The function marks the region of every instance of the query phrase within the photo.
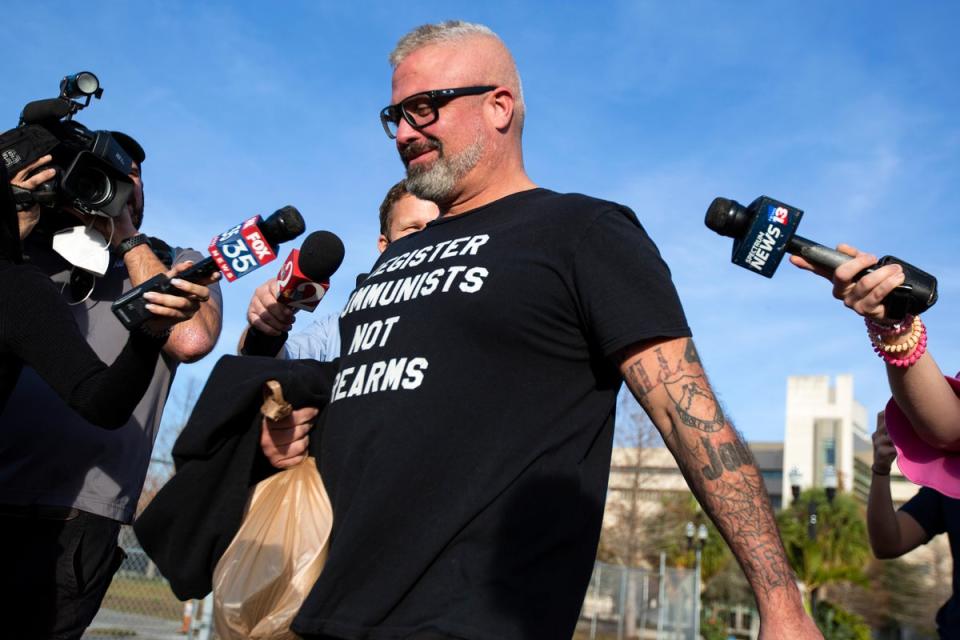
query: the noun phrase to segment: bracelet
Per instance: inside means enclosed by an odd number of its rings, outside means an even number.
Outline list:
[[[913,365],[923,356],[926,351],[927,341],[926,327],[922,325],[922,331],[919,339],[912,353],[908,356],[901,358],[896,358],[890,353],[885,352],[875,346],[876,353],[889,365],[902,368],[907,368]]]
[[[140,245],[149,243],[149,239],[147,235],[139,233],[120,242],[117,247],[117,254],[121,257],[134,248]]]
[[[917,346],[925,329],[921,319],[916,315],[911,323],[910,334],[905,342],[892,344],[884,339],[882,336],[868,331],[868,334],[875,349],[890,354],[905,353],[910,351]],[[905,332],[892,337],[899,338],[907,332]]]
[[[893,336],[902,335],[908,332],[912,326],[915,316],[909,313],[901,320],[892,324],[885,324],[866,317],[864,319],[868,332],[881,336]]]
[[[916,347],[924,330],[923,322],[918,315],[913,320],[909,335],[906,341],[892,344],[883,339],[882,337],[871,333],[870,340],[873,344],[874,348],[890,354],[907,353]],[[902,333],[900,336],[894,336],[896,339],[902,337]]]
[[[881,472],[877,470],[877,468],[876,463],[874,463],[871,468],[872,472],[874,475],[883,476],[889,476],[891,471],[889,467],[886,472]]]

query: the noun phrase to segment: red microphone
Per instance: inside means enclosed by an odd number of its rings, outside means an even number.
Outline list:
[[[314,281],[303,273],[300,264],[300,250],[293,249],[283,265],[277,277],[277,297],[278,301],[294,309],[313,312],[330,286],[329,279],[318,282]]]
[[[329,288],[329,279],[339,267],[344,257],[344,247],[342,241],[334,234],[328,231],[318,231],[310,234],[303,243],[300,249],[291,251],[277,277],[277,299],[282,303],[294,309],[303,309],[312,312]],[[279,352],[287,338],[286,331],[278,336],[262,334],[250,325],[247,330],[246,337],[241,347],[241,354],[252,355],[274,356]]]

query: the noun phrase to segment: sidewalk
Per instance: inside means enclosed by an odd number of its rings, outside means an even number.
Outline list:
[[[181,626],[180,622],[143,615],[114,611],[107,609],[101,609],[84,635],[82,640],[115,640],[119,638],[130,637],[139,640],[184,640],[185,635],[179,632]]]

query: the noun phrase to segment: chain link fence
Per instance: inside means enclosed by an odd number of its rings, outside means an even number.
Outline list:
[[[662,567],[662,571],[630,568],[597,562],[581,609],[575,640],[694,640],[695,571]],[[115,640],[120,637],[141,640],[210,640],[216,637],[210,628],[210,600],[184,603],[176,598],[165,580],[140,546],[131,527],[126,526],[121,529],[120,544],[127,556],[114,578],[95,619],[83,637],[87,640]]]
[[[578,640],[613,640],[636,639],[671,640],[694,640],[695,572],[687,569],[664,568],[660,571],[630,568],[597,562],[595,567],[581,612],[575,637]]]
[[[160,575],[156,567],[141,548],[131,527],[126,526],[121,529],[120,545],[126,552],[127,556],[110,585],[99,612],[84,636],[84,640],[96,640],[134,637],[140,640],[183,640],[187,638],[201,638],[200,629],[203,616],[203,607],[200,602],[192,601],[183,604],[172,592],[167,581]]]

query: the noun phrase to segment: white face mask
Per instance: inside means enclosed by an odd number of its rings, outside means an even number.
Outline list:
[[[99,276],[103,276],[109,267],[110,255],[107,242],[101,233],[94,229],[83,226],[75,226],[56,232],[53,237],[52,249],[73,265]]]

